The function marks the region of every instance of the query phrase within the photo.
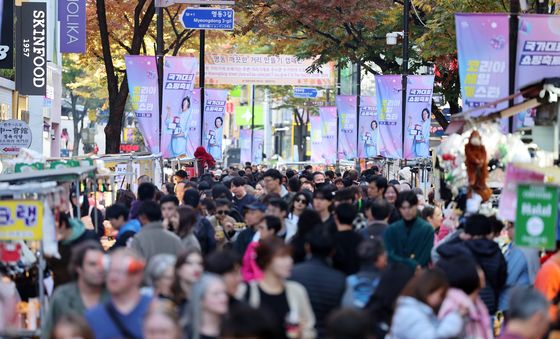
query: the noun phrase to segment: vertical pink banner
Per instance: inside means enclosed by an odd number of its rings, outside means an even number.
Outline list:
[[[324,161],[322,157],[322,149],[323,145],[322,136],[321,129],[322,131],[321,124],[321,116],[317,115],[313,115],[309,117],[310,121],[311,155],[311,162],[320,163]]]
[[[321,162],[325,162],[327,164],[332,164],[336,163],[337,157],[337,108],[329,106],[330,107],[319,107],[321,123],[321,137],[323,145],[321,149],[321,155],[320,153]]]
[[[429,157],[431,117],[431,108],[434,79],[434,75],[413,75],[407,77],[407,99],[406,106],[405,127],[406,125],[404,144],[404,159],[410,159],[425,158]]]
[[[165,56],[164,65],[163,98],[163,122],[161,146],[162,155],[166,158],[171,158],[181,156],[194,157],[195,148],[201,145],[201,138],[200,89],[194,89],[194,82],[196,73],[198,69],[198,62],[197,58]]]
[[[240,160],[241,164],[245,164],[247,162],[251,162],[252,158],[251,153],[251,129],[249,128],[241,128],[240,131],[239,145],[240,151]]]
[[[145,145],[151,153],[157,153],[160,151],[159,136],[159,102],[156,58],[153,56],[132,56],[126,55],[125,60],[127,77],[130,95],[130,99],[131,105],[137,119],[139,128],[144,140]]]
[[[517,53],[516,86],[517,91],[529,84],[537,82],[548,77],[558,76],[560,72],[560,16],[556,15],[532,15],[526,14],[519,17],[519,24]],[[530,127],[534,125],[534,110],[530,110],[519,113],[515,118],[514,123],[514,127]],[[523,98],[518,98],[516,102],[521,102]]]
[[[377,107],[379,122],[380,147],[379,152],[381,156],[393,159],[402,159],[402,123],[402,79],[401,75],[386,75],[375,77],[376,85]]]
[[[339,122],[338,127],[338,160],[348,160],[355,159],[357,155],[357,96],[336,96],[336,102]]]
[[[495,101],[508,95],[509,89],[509,79],[508,75],[509,65],[509,14],[455,14],[455,20],[461,92],[464,112]],[[508,102],[506,101],[492,107],[483,109],[473,112],[473,116],[485,115],[508,106]]]
[[[380,154],[379,133],[379,124],[377,114],[377,109],[376,98],[372,96],[360,96],[360,107],[358,147],[358,158],[372,158],[377,156]]]
[[[213,156],[217,160],[222,160],[222,149],[223,129],[225,109],[228,94],[228,90],[214,89],[206,89],[205,93],[203,133],[203,140],[202,145],[206,148],[207,152]]]
[[[264,130],[262,129],[256,129],[253,131],[252,144],[252,151],[251,149],[252,157],[251,162],[254,164],[258,164],[262,163],[263,159],[264,143]]]

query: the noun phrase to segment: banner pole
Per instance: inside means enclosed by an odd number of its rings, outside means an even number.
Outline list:
[[[402,75],[402,117],[401,126],[402,136],[401,155],[404,155],[405,131],[406,108],[407,86],[408,65],[409,57],[409,23],[408,21],[410,9],[410,0],[404,0],[403,19],[403,52]]]
[[[204,119],[205,97],[205,30],[200,30],[199,41],[200,46],[199,55],[199,76],[200,98],[200,115],[201,119],[200,120],[200,145],[204,144],[203,143],[203,134],[204,132],[203,127]]]
[[[255,119],[255,84],[251,85],[251,157],[253,157],[254,147],[253,148],[254,140]],[[280,140],[281,144],[282,140]]]
[[[510,13],[511,11],[509,22],[509,96],[513,95],[515,92],[516,69],[517,55],[517,51],[518,29],[519,21],[518,14],[520,10],[520,5],[518,0],[510,0]],[[513,133],[514,123],[514,119],[512,115],[508,120],[509,133]],[[508,103],[509,107],[513,107],[515,104],[514,98],[511,98]]]
[[[158,83],[159,117],[159,152],[162,152],[162,126],[163,104],[163,51],[164,47],[163,30],[163,7],[157,7],[156,9],[157,13],[156,42],[157,45],[156,58],[158,74]]]
[[[357,74],[356,94],[356,115],[357,113],[356,122],[356,126],[354,126],[356,133],[356,169],[360,174],[360,165],[359,148],[360,132],[359,134],[360,116],[360,108],[361,86],[361,63],[357,62],[356,70]]]

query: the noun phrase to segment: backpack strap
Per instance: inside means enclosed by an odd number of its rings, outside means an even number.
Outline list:
[[[117,311],[114,307],[110,302],[105,303],[105,308],[108,314],[112,321],[119,331],[123,337],[125,339],[135,339],[135,335],[130,332],[119,318]]]

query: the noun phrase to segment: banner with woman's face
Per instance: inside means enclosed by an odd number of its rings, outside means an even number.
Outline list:
[[[194,152],[197,147],[201,145],[201,138],[200,89],[194,89],[195,76],[198,69],[198,62],[197,58],[168,56],[164,60],[163,101],[161,144],[161,150],[164,158],[170,158],[184,155],[188,157],[194,157]]]

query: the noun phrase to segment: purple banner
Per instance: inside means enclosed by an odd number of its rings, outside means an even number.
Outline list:
[[[360,99],[359,135],[358,150],[358,158],[372,158],[377,156],[380,154],[379,149],[379,124],[377,114],[377,109],[376,98],[372,96],[361,96]]]
[[[225,108],[227,100],[228,92],[227,90],[215,89],[206,89],[205,92],[204,117],[204,129],[203,133],[204,139],[202,144],[211,155],[217,160],[222,160],[222,148],[223,128]]]
[[[357,96],[336,96],[336,102],[338,113],[339,122],[338,135],[338,160],[348,160],[355,159],[357,155]]]
[[[251,153],[251,142],[252,136],[251,129],[249,128],[241,128],[240,131],[239,145],[240,151],[240,160],[241,164],[245,164],[247,162],[251,162],[252,158]]]
[[[153,56],[125,56],[126,71],[127,75],[129,90],[129,96],[132,108],[135,113],[140,131],[142,135],[146,146],[151,153],[160,153],[159,136],[159,101],[158,90],[157,67],[156,58]]]
[[[508,95],[509,89],[509,80],[508,76],[509,64],[509,19],[507,14],[456,14],[455,18],[460,79],[463,107],[465,111],[493,102]],[[508,102],[506,101],[492,107],[473,112],[473,117],[484,115],[508,107]]]
[[[379,120],[379,137],[380,143],[379,152],[381,156],[394,159],[402,159],[402,82],[401,75],[375,76],[376,84],[377,109]]]
[[[86,0],[58,0],[58,19],[60,22],[60,53],[85,53],[86,49]]]
[[[323,145],[320,155],[321,162],[325,162],[327,164],[332,164],[336,163],[337,147],[337,108],[333,106],[326,107],[319,107],[321,123],[321,137]]]
[[[198,62],[196,58],[180,57],[169,56],[164,59],[163,104],[163,125],[161,146],[163,157],[167,158],[171,158],[183,155],[189,157],[194,157],[195,148],[201,145],[200,89],[193,89],[195,76],[198,69]]]
[[[560,16],[554,15],[522,15],[519,19],[519,24],[517,54],[516,87],[516,91],[527,85],[540,81],[544,78],[560,75]],[[534,114],[531,110],[517,115],[515,121],[515,127],[529,127],[534,125],[533,118]],[[516,102],[520,102],[524,99],[520,98]]]
[[[263,159],[264,143],[264,130],[262,129],[256,129],[253,131],[252,144],[252,152],[251,150],[252,156],[252,164],[258,164],[262,163]]]
[[[310,115],[309,120],[310,125],[311,153],[311,162],[322,162],[325,160],[321,157],[322,153],[322,148],[323,146],[321,130],[322,130],[321,125],[321,116],[317,115]]]
[[[413,75],[407,77],[407,97],[405,123],[406,129],[404,144],[404,158],[407,159],[425,158],[429,157],[431,118],[431,107],[434,79],[434,75]]]

